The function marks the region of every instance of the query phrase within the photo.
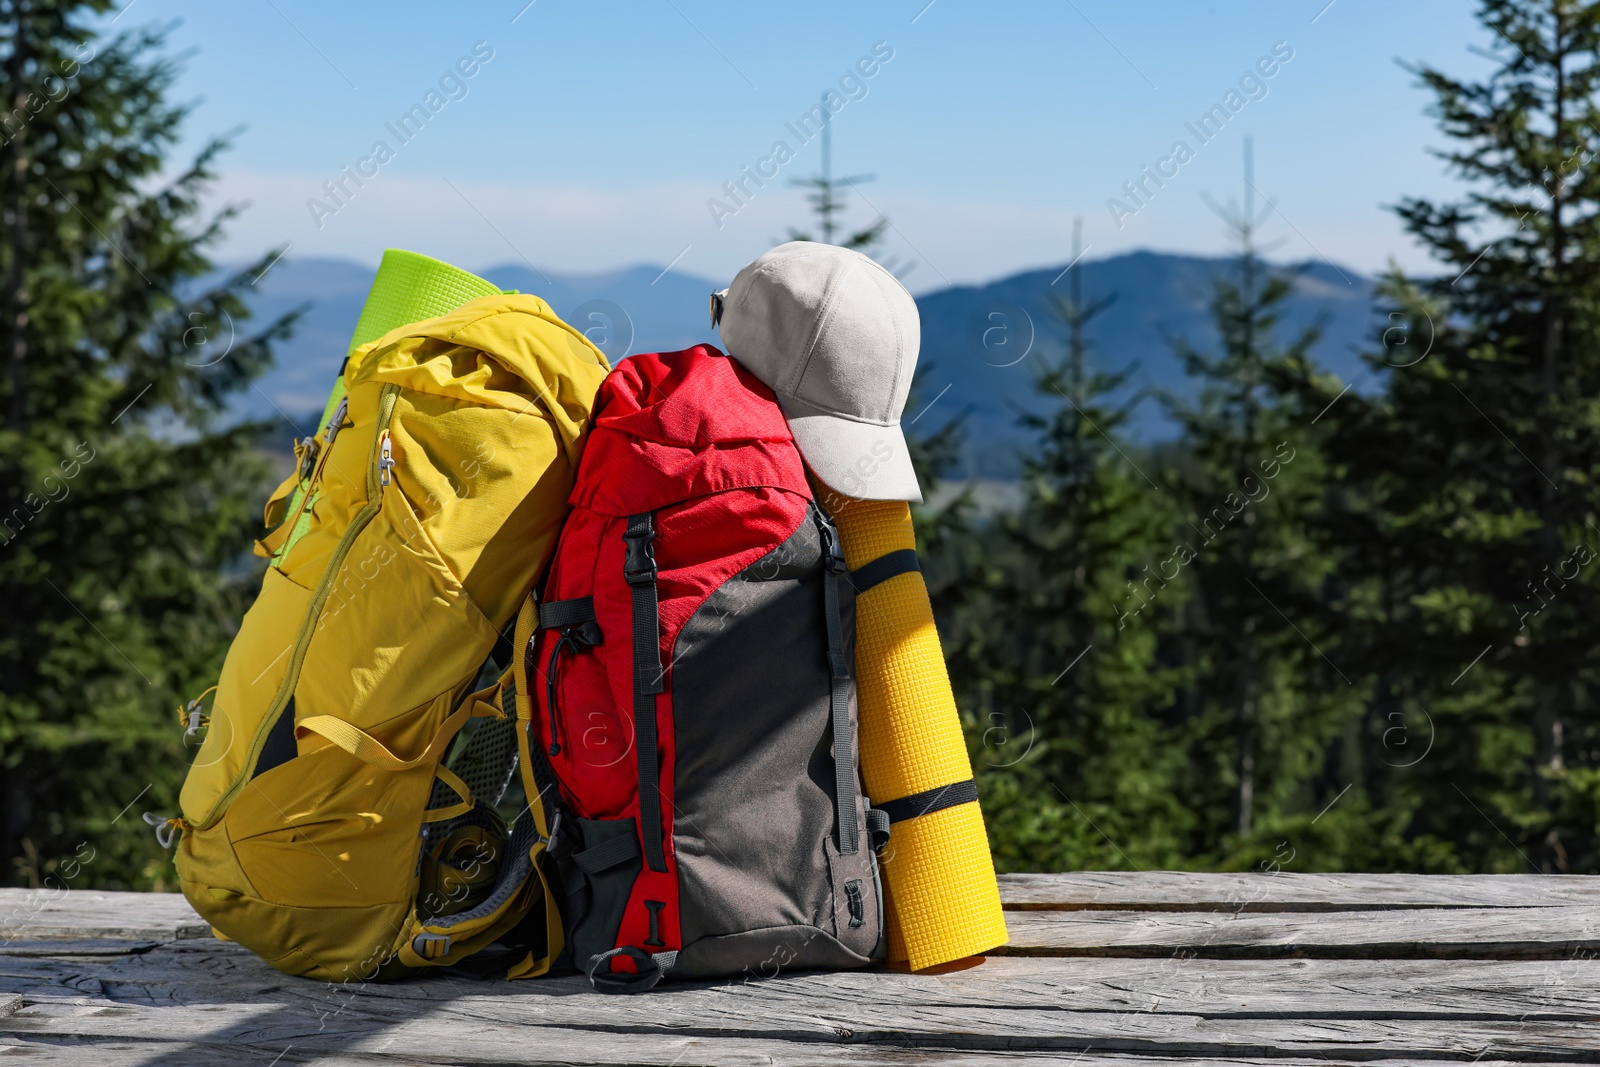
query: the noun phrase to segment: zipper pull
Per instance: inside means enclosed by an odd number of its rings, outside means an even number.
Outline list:
[[[380,455],[379,462],[380,484],[387,487],[391,481],[391,472],[395,465],[395,461],[392,455],[392,446],[389,431],[384,429],[380,441]]]

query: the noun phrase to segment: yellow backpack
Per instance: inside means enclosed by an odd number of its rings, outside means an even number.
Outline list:
[[[510,830],[494,810],[524,739],[510,673],[470,694],[502,632],[519,612],[529,629],[531,588],[545,564],[564,515],[594,394],[609,368],[600,352],[537,297],[501,294],[479,297],[449,314],[395,330],[354,351],[343,370],[344,393],[317,438],[299,448],[306,465],[288,477],[267,508],[271,531],[256,547],[272,563],[223,665],[205,736],[182,789],[176,864],[184,895],[220,935],[241,943],[284,972],[338,981],[370,979],[456,962],[513,934],[522,953],[512,976],[541,974],[562,947],[559,914],[544,902],[554,883],[542,851],[550,831],[536,790]]]

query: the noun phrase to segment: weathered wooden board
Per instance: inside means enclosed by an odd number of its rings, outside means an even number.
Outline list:
[[[598,1035],[575,1058],[557,1059],[535,1050],[519,1058],[486,1061],[540,1066],[548,1064],[636,1064],[657,1067],[695,1067],[702,1064],[735,1067],[813,1067],[820,1063],[848,1066],[936,1064],[940,1067],[993,1067],[996,1063],[1048,1067],[1152,1067],[1153,1063],[1188,1067],[1328,1067],[1339,1062],[1322,1057],[1292,1056],[1274,1057],[1200,1056],[1171,1060],[1135,1054],[984,1051],[972,1052],[923,1048],[905,1051],[797,1045],[774,1042],[689,1038],[644,1039]],[[111,1043],[68,1038],[45,1043],[0,1036],[0,1056],[17,1056],[19,1063],[62,1063],[110,1067],[290,1067],[307,1063],[323,1067],[392,1067],[397,1064],[486,1062],[461,1059],[429,1061],[396,1053],[335,1052],[229,1044],[132,1039]],[[1415,1067],[1416,1058],[1359,1058],[1364,1067]],[[1486,1058],[1471,1058],[1472,1067],[1526,1067],[1529,1062]]]
[[[1199,911],[1363,911],[1396,908],[1523,907],[1600,904],[1600,878],[1576,875],[1495,875],[1423,876],[1400,874],[1303,874],[1286,872],[1222,874],[1152,871],[1148,872],[1079,872],[1063,874],[1015,874],[999,876],[1002,900],[1006,909],[1117,909]]]
[[[1182,952],[1218,958],[1305,955],[1328,957],[1395,958],[1415,957],[1556,959],[1600,952],[1600,906],[1566,906],[1528,909],[1442,909],[1315,913],[1224,913],[1105,911],[1036,911],[1011,913],[1007,920],[1012,940],[996,954],[1169,956]]]
[[[104,892],[80,889],[40,890],[0,889],[0,945],[11,940],[88,939],[119,938],[162,940],[211,936],[210,926],[202,921],[181,895]]]
[[[1367,911],[1391,909],[1600,906],[1600,878],[1581,876],[1496,875],[1434,876],[1346,874],[1314,875],[1287,873],[1198,874],[1183,872],[1080,872],[1076,873],[1002,875],[1000,881],[1002,899],[1008,910],[1097,910],[1267,912],[1296,911]],[[178,894],[0,889],[0,941],[122,937],[159,940],[209,936],[209,928]]]
[[[341,987],[279,975],[235,945],[187,942],[110,957],[12,957],[0,952],[0,993],[20,993],[34,998],[87,995],[154,1006],[253,1000],[313,1007],[319,1012],[340,1012],[371,1004],[373,1011],[389,1011],[380,1001],[409,1005],[449,1002],[462,995],[502,996],[518,1002],[530,1017],[541,1015],[557,997],[562,1017],[597,1024],[632,1011],[658,1012],[661,1004],[708,1002],[760,1019],[770,1005],[829,1004],[839,1001],[974,1010],[1029,1008],[1100,1012],[1190,1013],[1208,1016],[1286,1014],[1309,1017],[1436,1017],[1463,1015],[1481,1019],[1600,1020],[1600,960],[1518,961],[1369,960],[1247,960],[994,957],[977,966],[939,975],[874,971],[785,975],[774,981],[664,987],[648,998],[594,996],[576,976],[516,983],[442,976],[380,985]]]
[[[237,945],[214,940],[180,897],[75,892],[43,896],[0,890],[0,1059],[113,1067],[327,1064],[782,1064],[1038,1063],[1059,1067],[1131,1067],[1179,1062],[1292,1067],[1349,1062],[1390,1065],[1432,1060],[1491,1063],[1600,1062],[1600,897],[1583,878],[1242,875],[1211,876],[1168,873],[1006,877],[1002,882],[1015,954],[937,973],[784,974],[767,981],[667,985],[637,998],[598,996],[577,976],[513,983],[452,972],[386,985],[340,987],[278,975]]]
[[[1341,1058],[1380,1055],[1443,1058],[1573,1059],[1600,1055],[1600,1022],[1449,1019],[1350,1019],[1263,1017],[1210,1018],[1187,1014],[1073,1012],[1020,1009],[957,1013],[904,1005],[859,1004],[845,1001],[770,1009],[760,1018],[708,1004],[683,1003],[667,998],[626,999],[617,1016],[597,1026],[560,1018],[560,1003],[548,1005],[549,1018],[538,1018],[527,998],[467,995],[442,1006],[407,1005],[384,1016],[350,1010],[333,1017],[290,1005],[217,1003],[184,1007],[185,1038],[213,1045],[236,1044],[306,1050],[386,1052],[432,1061],[490,1063],[581,1060],[598,1046],[613,1049],[627,1037],[659,1045],[678,1037],[811,1046],[812,1062],[864,1046],[1010,1051],[1135,1052],[1159,1055],[1249,1056],[1269,1052]],[[5,1019],[4,1030],[23,1036],[171,1039],[176,1011],[93,999],[31,1002]]]

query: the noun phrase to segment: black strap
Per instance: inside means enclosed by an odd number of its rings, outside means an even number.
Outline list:
[[[657,568],[654,554],[652,514],[648,512],[629,517],[625,533],[624,576],[632,591],[633,668],[635,746],[637,755],[640,827],[644,856],[651,871],[666,872],[662,837],[657,744],[656,695],[664,690],[664,674],[660,657],[660,627],[656,584]]]
[[[593,598],[588,596],[540,604],[538,611],[538,626],[543,629],[557,629],[587,622],[591,622],[595,620]]]
[[[828,518],[818,510],[817,519],[822,538],[824,601],[828,656],[830,667],[830,711],[834,767],[838,847],[841,855],[853,855],[859,851],[859,826],[856,809],[858,791],[853,732],[850,712],[851,670],[843,630],[840,587],[847,573],[836,529]]]
[[[654,987],[674,964],[677,952],[667,952],[650,954],[635,946],[622,946],[592,956],[586,966],[586,973],[595,991],[605,993],[633,993],[646,991]],[[633,974],[610,971],[610,960],[618,956],[627,956],[634,961],[638,969]]]
[[[632,833],[612,838],[573,854],[571,858],[584,872],[594,875],[640,856],[640,846],[637,838]]]
[[[858,596],[891,578],[905,573],[920,572],[919,560],[915,549],[901,549],[886,554],[850,572],[850,580]]]
[[[870,843],[874,853],[881,852],[890,839],[891,834],[889,817],[882,809],[869,806],[866,811],[866,825]]]
[[[969,779],[877,805],[877,809],[886,813],[891,824],[978,800],[978,793],[975,780]]]

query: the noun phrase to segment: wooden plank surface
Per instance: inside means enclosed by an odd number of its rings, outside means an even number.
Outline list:
[[[1425,876],[1398,874],[1301,874],[1288,872],[1223,874],[1155,871],[1147,872],[1078,872],[1063,874],[1012,874],[999,876],[1003,905],[1009,910],[1116,909],[1198,911],[1366,911],[1393,908],[1528,907],[1572,905],[1600,905],[1600,878],[1580,875],[1493,875]]]
[[[38,999],[5,1019],[5,1031],[24,1037],[170,1040],[178,1017],[185,1019],[184,1039],[214,1046],[236,1043],[267,1047],[397,1054],[426,1061],[492,1063],[579,1062],[599,1045],[613,1051],[624,1037],[632,1048],[685,1037],[810,1050],[811,1062],[835,1058],[835,1049],[955,1049],[973,1051],[1131,1052],[1152,1055],[1249,1056],[1265,1052],[1343,1058],[1379,1055],[1441,1058],[1574,1059],[1600,1050],[1600,1020],[1487,1020],[1472,1018],[1358,1018],[1271,1016],[1210,1017],[1180,1012],[1109,1012],[1016,1008],[955,1013],[941,1006],[863,1002],[848,998],[780,1003],[761,997],[759,1015],[676,989],[648,998],[594,998],[594,1004],[576,1004],[547,990],[513,996],[467,993],[445,1001],[363,1000],[333,1015],[315,1006],[277,1003],[191,1003],[179,1011],[99,998]]]
[[[1185,872],[1079,872],[1062,874],[1016,874],[999,876],[1002,900],[1007,910],[1075,910],[1299,912],[1508,907],[1600,906],[1600,879],[1586,876],[1497,875],[1427,876],[1384,874],[1313,875],[1288,873],[1197,874]],[[69,891],[0,889],[0,941],[121,937],[158,940],[209,936],[209,929],[180,895]]]
[[[478,1061],[463,1058],[441,1061],[345,1050],[258,1047],[235,1042],[224,1044],[130,1039],[117,1043],[64,1039],[43,1042],[0,1036],[0,1056],[16,1056],[18,1063],[81,1064],[97,1067],[295,1067],[306,1063],[324,1067],[392,1067],[397,1064],[437,1063],[514,1062],[535,1067],[558,1064],[653,1065],[657,1067],[695,1067],[703,1064],[737,1067],[814,1067],[821,1062],[842,1067],[937,1064],[941,1067],[993,1067],[997,1064],[1054,1067],[1213,1067],[1331,1067],[1341,1061],[1299,1055],[1278,1057],[1199,1056],[1173,1060],[1095,1051],[1083,1053],[980,1051],[920,1049],[894,1054],[880,1050],[843,1047],[788,1046],[775,1042],[748,1042],[737,1039],[600,1037],[583,1046],[578,1059],[557,1060],[535,1052],[521,1061]],[[1367,1067],[1416,1067],[1416,1058],[1351,1058]],[[1525,1067],[1529,1062],[1484,1057],[1470,1060],[1472,1067]]]
[[[784,974],[763,982],[669,983],[642,997],[598,996],[577,975],[513,983],[454,972],[383,985],[339,987],[275,973],[236,944],[215,941],[179,896],[70,892],[44,902],[16,890],[0,893],[0,1057],[26,1062],[108,1065],[473,1064],[972,1064],[1002,1061],[1084,1067],[1195,1063],[1262,1064],[1466,1062],[1491,1063],[1600,1062],[1600,901],[1584,879],[1248,875],[1135,874],[1003,878],[1015,954],[937,973]]]
[[[873,971],[784,975],[778,982],[670,984],[649,997],[619,998],[591,994],[582,978],[571,976],[516,983],[441,976],[398,983],[343,987],[278,976],[237,946],[194,942],[93,959],[0,956],[0,991],[41,999],[90,995],[160,1007],[254,1000],[313,1007],[319,1012],[411,1010],[416,1004],[447,1003],[461,996],[496,995],[519,1003],[518,1012],[538,1018],[549,1010],[596,1023],[637,1013],[648,1021],[664,1000],[675,1005],[704,1003],[759,1019],[769,1007],[852,1002],[970,1010],[1025,1008],[1096,1012],[1185,1013],[1214,1017],[1280,1014],[1304,1017],[1466,1017],[1506,1020],[1600,1020],[1600,960],[1512,961],[1237,960],[1088,958],[1069,960],[998,956],[973,967],[938,975]]]
[[[1166,957],[1185,951],[1221,959],[1302,955],[1351,958],[1484,958],[1557,959],[1600,951],[1600,906],[1567,906],[1529,909],[1439,909],[1312,913],[1247,913],[1103,911],[1036,911],[1011,913],[1006,919],[1012,940],[998,954],[1053,955],[1104,955]]]
[[[82,889],[52,890],[0,889],[0,943],[13,940],[90,939],[115,938],[166,940],[211,936],[209,925],[204,923],[180,894],[103,892]]]

